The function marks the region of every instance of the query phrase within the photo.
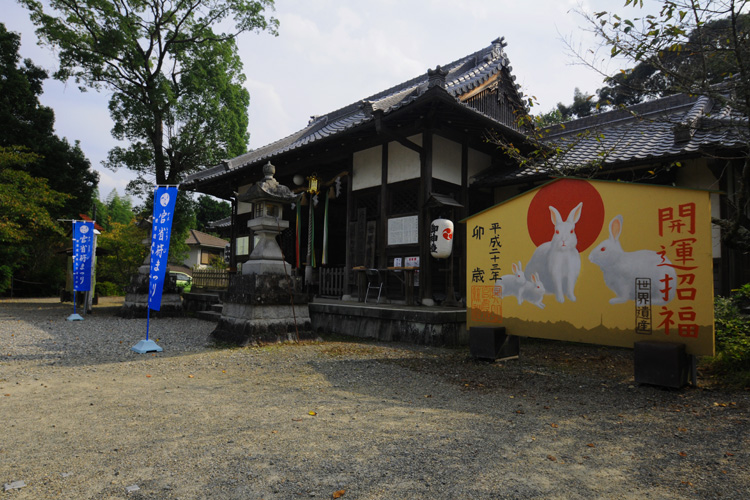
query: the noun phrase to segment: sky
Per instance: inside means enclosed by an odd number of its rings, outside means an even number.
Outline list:
[[[539,112],[552,110],[559,101],[570,105],[576,87],[591,94],[602,85],[602,75],[578,63],[566,43],[566,39],[582,52],[597,48],[598,42],[585,29],[585,21],[576,11],[623,10],[624,0],[276,0],[273,14],[280,22],[279,35],[244,33],[237,42],[251,98],[249,113],[250,150],[287,136],[305,127],[310,117],[333,111],[488,46],[498,37],[505,37],[505,51],[522,92],[537,99]],[[39,102],[55,110],[56,134],[72,143],[78,140],[84,153],[100,176],[99,190],[102,199],[114,189],[123,196],[127,182],[134,176],[126,170],[111,171],[101,165],[111,147],[122,145],[110,135],[112,125],[107,106],[110,93],[91,91],[81,93],[73,82],[59,82],[49,78]],[[11,0],[4,5],[1,19],[7,29],[21,34],[21,56],[52,73],[58,65],[52,49],[39,46],[26,10]]]

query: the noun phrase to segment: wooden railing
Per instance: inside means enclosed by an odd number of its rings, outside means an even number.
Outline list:
[[[226,270],[206,269],[199,269],[193,271],[192,275],[193,279],[193,287],[216,289],[228,289],[230,276],[234,273]]]
[[[339,298],[346,293],[344,267],[339,268],[319,268],[319,294],[324,297],[334,297]]]

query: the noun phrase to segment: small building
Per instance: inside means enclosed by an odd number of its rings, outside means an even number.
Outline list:
[[[190,269],[197,269],[209,267],[211,263],[212,259],[218,258],[223,260],[225,256],[225,250],[229,242],[225,240],[209,234],[192,229],[189,235],[185,242],[189,248],[189,252],[188,256],[183,262],[186,267]]]

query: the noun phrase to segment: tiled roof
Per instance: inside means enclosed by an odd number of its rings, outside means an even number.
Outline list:
[[[212,247],[224,249],[229,242],[206,233],[195,230],[190,230],[190,234],[185,242],[188,245],[197,245],[207,247]]]
[[[413,102],[435,85],[442,88],[459,103],[459,97],[482,85],[499,73],[503,73],[505,83],[516,99],[520,101],[520,91],[510,73],[509,61],[503,49],[505,42],[499,37],[488,47],[424,74],[325,115],[312,117],[307,126],[294,134],[230,160],[225,160],[220,164],[189,176],[183,183],[183,187],[190,189],[202,181],[214,180],[249,165],[268,161],[277,156],[349,130],[374,120],[373,111],[379,111],[388,114]],[[504,126],[514,128],[515,124],[507,122]]]
[[[736,125],[745,121],[721,109],[714,109],[714,103],[710,98],[703,96],[674,95],[640,104],[627,109],[603,113],[548,128],[544,141],[551,146],[558,147],[565,151],[546,164],[508,171],[488,170],[476,176],[474,182],[496,185],[560,175],[561,170],[600,161],[602,168],[612,168],[621,165],[647,164],[693,156],[722,149],[726,150],[741,147],[746,143],[745,139],[738,131]]]
[[[209,222],[206,226],[213,228],[227,228],[231,227],[231,220],[232,220],[231,216],[225,218],[214,221]]]

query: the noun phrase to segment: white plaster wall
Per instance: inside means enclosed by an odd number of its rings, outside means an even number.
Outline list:
[[[200,248],[195,247],[191,247],[188,252],[188,256],[186,258],[183,262],[184,265],[191,268],[195,265],[199,265],[200,261]]]
[[[488,155],[471,148],[469,148],[468,155],[468,172],[469,184],[472,177],[491,166],[491,157]]]
[[[411,179],[419,178],[421,174],[420,161],[419,153],[397,142],[390,142],[388,148],[388,183],[394,183]],[[411,141],[422,147],[422,135],[415,135],[407,138]]]
[[[353,158],[353,165],[352,188],[354,191],[381,185],[382,159],[382,146],[378,146],[354,153]]]
[[[237,207],[237,213],[238,215],[252,212],[252,203],[242,202],[238,202]],[[248,184],[239,187],[237,191],[239,195],[246,193],[248,189],[252,186],[252,184]]]
[[[719,190],[719,182],[708,167],[705,158],[693,161],[687,162],[678,170],[677,181],[678,186],[682,187],[709,190]],[[713,258],[721,258],[721,232],[719,227],[712,224],[712,252]],[[714,218],[720,218],[721,214],[720,209],[720,195],[717,193],[710,194],[711,210],[711,216]]]
[[[444,138],[435,134],[433,137],[433,169],[432,174],[433,178],[443,180],[457,185],[461,185],[461,144]]]

